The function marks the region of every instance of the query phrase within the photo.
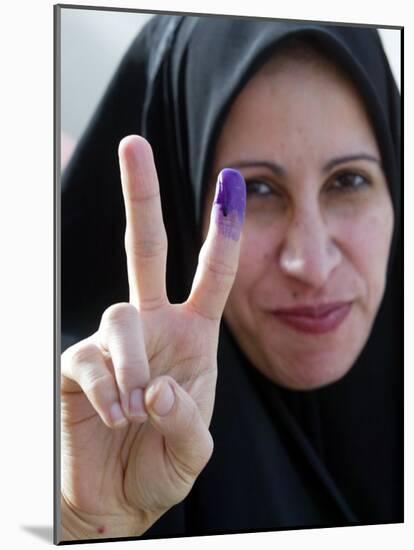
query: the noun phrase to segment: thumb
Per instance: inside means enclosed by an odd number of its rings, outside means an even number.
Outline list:
[[[170,459],[173,463],[175,470],[181,479],[192,485],[196,478],[201,472],[211,457],[213,449],[213,440],[196,404],[190,395],[170,376],[161,376],[151,381],[145,392],[145,406],[151,422],[157,431],[165,437],[166,449]]]

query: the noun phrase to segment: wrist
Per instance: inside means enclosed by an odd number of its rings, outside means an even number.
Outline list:
[[[77,540],[87,540],[103,538],[118,538],[140,536],[150,527],[151,522],[144,520],[144,513],[141,518],[138,513],[133,516],[126,514],[121,514],[104,516],[98,515],[81,513],[74,508],[61,493],[61,510],[60,541]]]

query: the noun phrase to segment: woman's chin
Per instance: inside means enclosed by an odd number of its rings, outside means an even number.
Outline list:
[[[289,333],[276,339],[273,331],[262,331],[260,340],[261,354],[257,353],[255,364],[266,376],[279,385],[294,390],[311,390],[321,388],[339,381],[351,370],[366,342],[369,334],[369,326],[361,319],[354,315],[340,327],[326,335],[307,335],[298,338],[295,332],[293,339]]]
[[[339,381],[348,373],[352,366],[351,364],[343,368],[329,369],[324,369],[318,368],[315,372],[311,369],[305,372],[298,373],[296,377],[293,377],[286,381],[286,384],[280,383],[289,389],[307,391],[320,389]]]
[[[325,357],[318,359],[309,360],[309,358],[296,361],[295,360],[287,362],[281,360],[276,363],[272,361],[264,367],[260,369],[267,377],[277,384],[288,389],[301,391],[306,391],[319,389],[334,383],[342,379],[351,369],[355,361],[355,357]]]

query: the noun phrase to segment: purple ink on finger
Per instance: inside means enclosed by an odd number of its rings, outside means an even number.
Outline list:
[[[237,170],[226,168],[219,173],[214,204],[216,206],[215,215],[217,225],[221,234],[236,241],[239,239],[244,218],[246,202],[246,188],[244,178]]]

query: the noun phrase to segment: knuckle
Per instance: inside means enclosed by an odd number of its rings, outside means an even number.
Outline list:
[[[236,274],[236,269],[224,261],[214,258],[207,256],[202,257],[202,261],[205,267],[211,274],[217,278],[224,279],[233,279]]]
[[[95,362],[101,358],[101,353],[99,349],[95,344],[89,342],[87,343],[81,343],[81,345],[77,345],[70,349],[67,357],[72,365],[76,367],[83,364],[87,364]]]
[[[107,308],[104,312],[102,316],[102,321],[106,322],[109,324],[124,324],[130,322],[138,317],[138,311],[134,305],[128,302],[120,302],[122,303],[113,304]]]
[[[168,246],[166,236],[157,235],[152,238],[149,236],[146,238],[132,240],[126,239],[125,247],[128,255],[134,256],[145,259],[157,258],[166,255]]]
[[[133,359],[127,363],[123,361],[116,365],[115,370],[117,379],[122,386],[132,385],[137,382],[137,377],[139,373],[144,371],[145,367],[144,362],[137,359]]]
[[[93,396],[98,396],[102,397],[103,395],[108,394],[108,389],[112,390],[114,381],[112,376],[110,373],[106,372],[89,371],[82,376],[82,388],[84,392],[88,395]]]
[[[160,308],[164,306],[167,302],[167,298],[165,294],[160,295],[159,293],[154,296],[150,296],[140,297],[140,307],[141,311],[146,311],[155,310]]]
[[[64,359],[62,358],[62,371],[61,369],[62,381],[66,378],[72,380],[78,384],[84,393],[91,396],[102,396],[109,392],[104,388],[113,387],[113,377],[106,367],[105,361],[98,346],[89,340],[78,344],[66,350]]]

